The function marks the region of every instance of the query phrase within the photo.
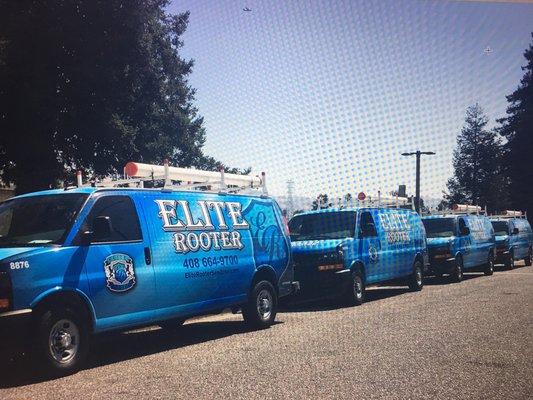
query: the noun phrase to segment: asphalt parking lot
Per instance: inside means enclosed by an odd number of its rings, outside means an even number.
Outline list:
[[[533,267],[520,267],[510,271],[498,271],[491,277],[469,273],[461,284],[447,284],[446,280],[430,279],[421,293],[411,293],[400,287],[374,288],[368,291],[368,301],[361,307],[345,308],[330,300],[313,301],[295,305],[280,312],[275,326],[263,331],[246,331],[240,315],[224,314],[189,322],[180,331],[173,333],[154,328],[100,337],[93,348],[89,367],[75,375],[51,381],[42,381],[34,377],[30,367],[31,360],[24,356],[1,362],[0,399],[6,399],[179,398],[302,398],[367,398],[516,399],[533,398]]]

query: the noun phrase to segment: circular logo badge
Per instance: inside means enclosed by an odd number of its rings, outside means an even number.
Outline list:
[[[378,258],[378,254],[377,250],[374,246],[370,246],[368,250],[369,256],[370,261],[372,262],[376,262]]]
[[[136,282],[133,259],[129,256],[124,254],[112,254],[105,259],[104,264],[104,269],[106,277],[106,285],[109,290],[113,292],[124,292],[133,288]]]

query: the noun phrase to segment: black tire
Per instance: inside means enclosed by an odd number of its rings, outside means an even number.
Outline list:
[[[489,276],[493,275],[494,271],[494,256],[491,254],[489,254],[488,259],[486,265],[485,263],[484,274],[485,276]]]
[[[458,283],[462,281],[464,276],[463,265],[463,261],[461,256],[457,256],[455,262],[454,268],[450,276],[451,281],[454,282]]]
[[[421,291],[424,285],[423,270],[423,266],[420,260],[416,260],[413,267],[413,271],[412,275],[408,278],[408,286],[411,291]]]
[[[526,258],[524,258],[525,264],[525,266],[531,266],[532,264],[533,250],[530,248],[528,252],[528,254]]]
[[[511,250],[509,253],[509,255],[505,261],[505,265],[506,269],[511,270],[515,268],[514,252]]]
[[[78,371],[83,365],[86,360],[89,349],[90,341],[89,325],[88,320],[84,312],[67,306],[54,306],[38,314],[36,321],[36,333],[34,345],[34,352],[39,366],[45,375],[56,377],[68,375]]]
[[[177,319],[173,319],[165,321],[159,322],[158,324],[162,329],[170,331],[175,330],[179,330],[183,325],[186,320],[187,319],[179,318],[175,318]]]
[[[248,302],[242,307],[242,313],[245,323],[252,328],[257,329],[264,329],[269,327],[274,323],[277,311],[278,300],[276,291],[271,283],[267,281],[260,281],[255,285],[250,294]]]
[[[350,273],[350,284],[345,293],[344,299],[346,304],[350,306],[357,306],[361,305],[364,301],[365,297],[365,288],[364,279],[362,275],[361,271],[357,270]]]

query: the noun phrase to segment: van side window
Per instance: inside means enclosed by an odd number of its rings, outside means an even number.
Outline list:
[[[95,238],[95,242],[121,242],[142,240],[139,222],[135,207],[130,197],[126,196],[106,196],[98,199],[92,208],[82,227],[82,232],[86,230],[93,230],[93,222],[95,218],[103,216],[109,217],[111,224],[111,236],[104,238]]]
[[[377,236],[377,233],[374,221],[372,216],[370,212],[363,212],[361,215],[361,231],[362,237],[373,237]]]
[[[459,229],[459,233],[461,236],[464,229],[466,226],[465,220],[462,218],[459,219],[459,225],[458,223]]]

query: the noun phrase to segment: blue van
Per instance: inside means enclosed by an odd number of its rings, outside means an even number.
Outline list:
[[[266,328],[274,322],[279,297],[290,294],[294,287],[288,232],[277,203],[267,196],[212,192],[157,189],[80,187],[68,190],[51,190],[19,196],[0,203],[0,334],[11,339],[16,336],[32,343],[37,357],[48,372],[58,375],[67,374],[79,368],[88,352],[91,335],[109,330],[123,330],[138,326],[158,324],[165,328],[176,328],[189,317],[240,307],[245,321],[255,328]]]
[[[295,279],[299,281],[301,294],[329,291],[342,294],[345,300],[352,305],[360,305],[364,300],[366,286],[394,280],[399,280],[408,284],[410,289],[414,291],[422,290],[423,284],[423,275],[427,259],[425,231],[419,215],[413,211],[405,209],[358,207],[346,209],[329,209],[308,212],[294,216],[289,223],[293,256]]]
[[[527,219],[523,218],[511,218],[503,216],[494,216],[490,218],[495,232],[496,248],[496,262],[504,264],[509,269],[514,269],[515,261],[523,259],[526,266],[531,266],[533,249],[533,235],[531,227]]]
[[[426,216],[422,218],[426,233],[430,264],[429,273],[439,277],[447,273],[453,281],[458,282],[462,281],[464,271],[468,269],[475,270],[481,269],[487,275],[492,275],[494,270],[495,248],[495,238],[491,222],[486,216],[465,214],[442,214]]]

